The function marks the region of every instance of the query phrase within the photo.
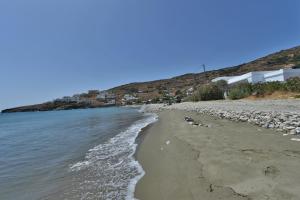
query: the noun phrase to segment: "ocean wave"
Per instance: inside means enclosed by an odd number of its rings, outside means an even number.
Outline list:
[[[76,198],[81,199],[116,199],[133,200],[135,187],[138,181],[143,177],[145,173],[140,164],[134,159],[134,155],[137,145],[135,142],[136,138],[141,130],[157,120],[157,115],[148,113],[144,114],[144,118],[136,122],[127,129],[109,140],[108,141],[93,148],[87,153],[84,161],[78,162],[69,167],[72,172],[80,174],[81,181],[70,193],[77,194]]]

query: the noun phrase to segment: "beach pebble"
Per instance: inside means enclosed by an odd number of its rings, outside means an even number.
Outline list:
[[[176,109],[190,111],[195,111],[202,114],[207,114],[214,117],[236,121],[247,122],[259,126],[263,128],[272,129],[285,134],[300,134],[300,114],[298,110],[300,109],[300,104],[298,100],[273,100],[251,101],[244,101],[210,101],[204,102],[204,101],[196,103],[190,102],[186,102],[163,107],[162,104],[152,105],[147,105],[150,111],[170,109]],[[191,125],[197,125],[192,118],[188,116],[184,116],[184,120]],[[211,127],[211,125],[201,124],[197,126]],[[261,129],[257,130],[261,132]]]
[[[300,141],[300,138],[291,138],[292,141]]]
[[[169,145],[170,143],[169,139],[167,142],[166,140],[166,145]]]
[[[185,119],[184,117],[185,121],[190,122],[194,122],[194,121],[191,117],[185,116]]]
[[[291,130],[295,129],[295,127],[291,126],[287,126],[286,129]]]
[[[296,134],[296,130],[290,130],[289,134],[291,135],[295,135]]]

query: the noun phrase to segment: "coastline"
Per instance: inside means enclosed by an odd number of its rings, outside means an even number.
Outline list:
[[[282,133],[285,135],[295,135],[300,134],[300,99],[286,99],[284,100],[258,100],[254,101],[250,100],[224,100],[210,101],[190,102],[186,102],[172,105],[168,106],[161,104],[151,104],[144,107],[144,110],[150,112],[156,112],[164,110],[175,110],[194,111],[198,113],[210,115],[222,119],[226,119],[237,122],[247,122],[254,125],[264,128],[268,129],[272,129]]]
[[[201,198],[209,200],[222,199],[226,200],[237,199],[300,199],[300,192],[298,188],[300,176],[298,172],[298,164],[300,160],[300,147],[298,142],[289,140],[290,136],[283,137],[273,130],[263,129],[251,124],[240,122],[233,122],[226,119],[220,119],[216,117],[189,111],[165,110],[158,112],[159,120],[141,131],[141,138],[135,156],[144,169],[145,174],[136,185],[135,192],[135,197],[140,200],[155,199],[197,199]],[[210,126],[193,126],[184,121],[185,115]]]

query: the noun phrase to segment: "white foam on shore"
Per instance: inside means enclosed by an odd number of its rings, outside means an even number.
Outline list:
[[[144,118],[136,122],[125,131],[120,133],[106,142],[90,149],[86,156],[84,161],[76,163],[70,167],[71,171],[83,173],[86,178],[79,186],[80,199],[89,199],[96,198],[105,199],[119,199],[134,200],[134,193],[137,182],[143,177],[145,173],[141,165],[134,158],[137,145],[135,141],[141,130],[150,124],[157,121],[157,115],[146,113]]]

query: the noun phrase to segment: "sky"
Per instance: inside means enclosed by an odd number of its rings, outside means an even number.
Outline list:
[[[5,108],[43,102],[67,95],[84,92],[90,89],[107,89],[121,84],[166,78],[187,73],[202,72],[201,64],[206,64],[208,70],[216,69],[244,63],[273,52],[300,45],[300,0],[294,0],[120,0],[0,0],[0,110]]]

